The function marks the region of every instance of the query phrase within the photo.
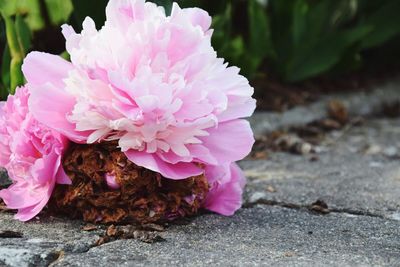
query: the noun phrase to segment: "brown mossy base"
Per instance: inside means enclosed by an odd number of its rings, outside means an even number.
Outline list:
[[[138,166],[128,160],[124,153],[119,150],[115,142],[107,142],[98,144],[88,145],[73,144],[64,156],[63,165],[65,171],[72,181],[72,185],[57,185],[49,204],[50,211],[63,214],[73,218],[83,218],[86,222],[105,223],[140,223],[140,224],[169,221],[174,219],[193,215],[197,213],[208,191],[208,184],[204,175],[189,178],[182,180],[173,180],[162,177],[160,174]],[[113,175],[120,188],[112,189],[108,186],[105,178],[106,174]]]

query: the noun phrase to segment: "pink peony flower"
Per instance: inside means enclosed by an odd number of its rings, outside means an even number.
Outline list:
[[[143,0],[110,0],[106,10],[107,21],[101,29],[97,30],[92,19],[85,18],[82,33],[75,33],[71,26],[63,25],[63,32],[72,63],[65,61],[59,57],[39,52],[30,53],[24,61],[23,68],[31,95],[28,106],[37,120],[78,143],[91,143],[110,140],[118,140],[121,149],[131,161],[138,165],[160,173],[167,178],[182,179],[205,172],[200,166],[205,164],[207,177],[216,187],[210,198],[216,203],[207,202],[210,209],[225,214],[231,214],[239,207],[244,177],[232,163],[245,157],[250,151],[254,141],[253,134],[248,122],[242,119],[251,115],[255,108],[255,101],[252,97],[253,91],[246,78],[240,75],[238,68],[227,66],[223,59],[218,58],[211,44],[211,18],[206,12],[198,8],[182,9],[175,3],[170,16],[166,16],[164,9]],[[224,166],[225,174],[206,170]],[[215,191],[222,196],[217,197]]]
[[[15,96],[9,96],[7,102],[1,102],[0,107],[0,167],[6,168],[13,183],[9,188],[0,191],[0,196],[9,209],[19,209],[15,217],[21,221],[25,221],[31,219],[39,213],[47,203],[53,190],[55,183],[68,184],[70,181],[64,172],[61,166],[61,157],[67,142],[66,138],[46,127],[34,119],[28,108],[29,91],[24,87],[20,87],[17,91]]]
[[[244,175],[236,163],[231,163],[223,166],[207,166],[205,174],[210,185],[210,190],[204,203],[204,207],[210,210],[227,216],[231,215],[242,206],[242,195],[246,180]]]

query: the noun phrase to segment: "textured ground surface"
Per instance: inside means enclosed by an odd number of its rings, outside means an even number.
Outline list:
[[[157,233],[163,238],[162,242],[146,243],[138,239],[117,240],[98,246],[94,244],[105,230],[83,231],[81,222],[55,218],[41,218],[25,224],[14,221],[10,213],[0,213],[0,266],[111,266],[202,266],[206,265],[233,266],[400,266],[400,119],[370,118],[362,125],[331,132],[318,147],[319,153],[310,155],[295,155],[287,153],[269,153],[267,159],[245,160],[240,163],[248,177],[244,207],[234,217],[224,217],[212,214],[204,214],[183,225],[171,225],[165,231]],[[320,199],[329,207],[322,212],[310,211],[311,204]],[[4,231],[16,231],[11,234]]]

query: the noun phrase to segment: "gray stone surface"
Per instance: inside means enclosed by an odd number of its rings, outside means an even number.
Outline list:
[[[282,113],[278,112],[257,112],[249,119],[255,134],[259,135],[279,129],[291,126],[302,125],[327,117],[327,104],[330,100],[335,99],[340,100],[348,109],[350,115],[355,116],[360,116],[374,113],[379,110],[383,103],[394,103],[400,100],[400,79],[397,79],[378,86],[374,90],[367,92],[361,92],[333,94],[322,97],[320,100],[307,106],[299,106]]]
[[[82,222],[43,216],[28,223],[16,222],[10,213],[0,212],[0,266],[175,266],[382,266],[400,266],[400,119],[375,118],[367,120],[364,125],[331,132],[318,147],[316,155],[294,155],[286,153],[269,153],[266,160],[245,160],[240,163],[248,178],[244,207],[230,218],[213,214],[202,214],[186,225],[173,225],[160,234],[166,241],[150,244],[137,240],[118,240],[99,246],[94,245],[105,229],[88,232],[82,231]],[[374,103],[373,96],[379,89],[370,95],[361,94],[359,98],[352,96],[347,104],[352,114],[371,114],[384,99],[398,99],[400,91],[395,92],[395,85],[390,85],[391,96],[380,95]],[[289,119],[280,122],[278,116],[273,127],[286,127],[291,124],[302,124],[321,117],[317,114],[325,109],[326,101],[310,107],[313,118],[298,112],[298,108],[283,114]],[[325,215],[312,212],[307,207],[319,198],[327,203],[331,212]],[[266,130],[262,122],[271,119],[272,114],[256,114],[253,126]],[[21,238],[9,238],[1,237],[4,230],[23,233]],[[8,183],[0,171],[0,185]],[[319,105],[319,109],[312,108]]]
[[[310,156],[301,156],[284,153],[271,154],[268,160],[244,161],[240,163],[249,178],[245,196],[245,207],[232,217],[207,214],[197,217],[187,225],[172,226],[160,234],[166,241],[158,243],[147,244],[137,240],[119,240],[99,246],[93,246],[103,231],[87,232],[80,230],[83,224],[79,222],[53,218],[39,219],[29,223],[21,223],[13,220],[11,214],[0,213],[0,231],[11,230],[23,233],[23,238],[0,238],[0,263],[10,266],[106,266],[113,264],[119,266],[202,266],[206,265],[229,266],[254,266],[259,265],[272,266],[400,266],[400,208],[399,204],[400,172],[398,161],[400,146],[400,119],[371,119],[362,126],[330,133],[319,148],[318,161],[310,161]],[[326,215],[313,214],[306,207],[317,199],[323,199],[333,212]]]
[[[245,196],[248,203],[271,201],[282,202],[283,205],[290,204],[305,206],[310,204],[318,199],[324,200],[330,208],[355,213],[368,214],[372,216],[383,216],[387,218],[400,218],[400,212],[400,123],[400,119],[373,119],[366,122],[364,126],[354,127],[344,132],[332,132],[319,148],[322,152],[317,155],[318,161],[310,161],[311,155],[307,156],[292,155],[285,153],[274,153],[266,160],[253,160],[243,161],[239,164],[244,168],[249,181]],[[277,192],[268,192],[273,190],[266,190],[269,185]],[[391,154],[387,155],[388,150]]]
[[[77,254],[67,255],[54,266],[106,266],[117,262],[119,266],[253,266],[261,265],[268,266],[400,266],[400,222],[361,216],[353,216],[346,214],[313,215],[306,212],[290,209],[260,205],[249,209],[242,209],[234,217],[226,217],[215,215],[203,215],[187,226],[174,226],[168,229],[164,236],[166,242],[147,244],[134,240],[117,241],[93,248],[83,255]]]
[[[84,253],[91,247],[98,238],[99,231],[87,232],[80,230],[82,226],[82,222],[55,218],[48,218],[40,220],[37,219],[27,223],[24,223],[14,220],[12,215],[7,213],[0,213],[0,236],[5,231],[14,231],[22,234],[21,238],[0,238],[0,266],[47,266],[56,259],[63,253]]]
[[[8,185],[10,182],[7,175],[6,171],[4,169],[0,168],[0,186]]]

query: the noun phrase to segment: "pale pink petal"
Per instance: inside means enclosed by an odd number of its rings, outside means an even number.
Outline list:
[[[192,157],[196,159],[196,161],[207,164],[213,165],[217,165],[219,163],[218,162],[214,156],[210,153],[209,149],[202,145],[189,145],[188,148]]]
[[[57,172],[56,176],[56,180],[57,184],[63,184],[68,185],[72,184],[72,182],[71,180],[65,172],[62,166],[63,165],[60,165]]]
[[[72,184],[72,182],[71,180],[65,172],[63,168],[62,163],[61,156],[58,156],[55,164],[54,167],[56,169],[55,178],[57,184],[63,184],[68,185]]]
[[[218,114],[218,120],[221,122],[242,118],[248,117],[252,115],[256,107],[256,100],[252,98],[240,98],[236,99],[230,96],[230,100],[228,106],[226,110],[220,114]]]
[[[10,186],[6,189],[2,189],[0,192],[0,196],[9,209],[18,209],[26,207],[36,203],[40,201],[42,197],[40,193],[40,188],[39,190],[35,189],[32,185],[26,182],[19,182]]]
[[[167,163],[160,159],[157,155],[133,150],[130,150],[125,153],[128,159],[139,166],[144,167],[153,171],[161,173],[164,177],[177,180],[187,178],[199,175],[204,171],[199,168],[193,163],[184,163],[184,162],[173,164]]]
[[[214,167],[212,166],[206,168],[206,177],[212,181],[210,190],[205,201],[204,206],[207,209],[218,213],[227,216],[233,215],[235,211],[241,207],[242,201],[242,196],[243,190],[246,180],[244,175],[238,166],[234,162],[230,165],[226,166],[224,171],[220,169],[225,167]],[[219,168],[220,170],[215,170],[215,168]],[[222,175],[219,177],[214,175]]]
[[[145,0],[113,0],[108,3],[106,8],[106,12],[107,22],[122,28],[123,29],[127,28],[133,22],[142,20],[146,19],[150,19],[153,17],[165,15],[164,10],[158,7],[154,4],[149,2],[145,3]]]
[[[73,69],[71,63],[58,56],[41,52],[30,52],[24,60],[22,67],[23,72],[25,77],[29,84],[36,85],[41,85],[46,83],[50,83],[57,87],[63,87],[64,85],[63,79],[67,76],[69,71]]]
[[[119,189],[120,187],[121,186],[117,183],[115,175],[111,173],[106,173],[105,175],[105,179],[108,186],[112,189]]]
[[[218,162],[223,163],[227,162],[231,162],[243,159],[251,150],[254,140],[252,130],[248,121],[244,120],[234,120],[219,124],[216,128],[208,129],[209,136],[199,138],[203,141],[203,145],[208,148],[212,156],[216,158]]]
[[[194,26],[200,26],[205,33],[209,28],[210,28],[212,20],[211,16],[204,10],[203,10],[199,8],[184,8],[183,11],[189,19]]]
[[[54,182],[47,187],[48,188],[43,188],[43,197],[40,202],[33,206],[21,209],[19,209],[17,215],[16,213],[15,218],[21,221],[27,221],[33,218],[40,213],[40,212],[45,206],[48,202],[51,196],[51,194],[54,188]]]
[[[75,99],[62,90],[48,84],[36,87],[32,86],[29,87],[31,95],[29,99],[29,107],[35,119],[47,126],[66,136],[71,140],[78,143],[84,142],[90,133],[88,132],[84,132],[76,131],[76,126],[67,120],[68,115],[75,105]]]

